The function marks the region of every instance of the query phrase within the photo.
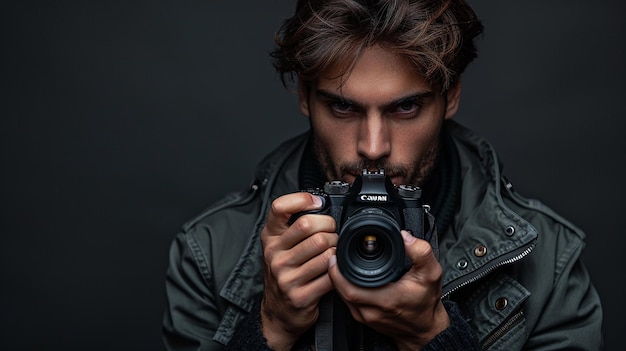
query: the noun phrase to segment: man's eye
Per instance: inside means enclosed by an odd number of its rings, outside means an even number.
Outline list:
[[[407,101],[398,105],[398,111],[403,113],[407,113],[417,111],[415,110],[419,109],[419,105],[413,101]]]
[[[337,112],[343,113],[352,112],[354,111],[354,106],[350,103],[343,101],[337,101],[330,103],[330,107]]]

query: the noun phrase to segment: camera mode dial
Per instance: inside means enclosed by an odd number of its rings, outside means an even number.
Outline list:
[[[335,180],[336,181],[327,182],[324,186],[324,190],[327,194],[332,195],[337,195],[346,194],[350,191],[350,187],[349,183],[341,181]]]
[[[413,199],[417,199],[421,198],[421,189],[418,187],[410,185],[400,185],[397,187],[398,195],[404,198]]]

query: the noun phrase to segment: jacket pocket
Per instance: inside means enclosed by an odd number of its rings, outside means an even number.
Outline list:
[[[516,281],[503,273],[497,273],[480,282],[466,287],[460,295],[458,303],[468,318],[470,324],[474,329],[481,343],[483,350],[505,350],[509,351],[522,349],[528,334],[524,315],[523,304],[530,295],[529,291]]]

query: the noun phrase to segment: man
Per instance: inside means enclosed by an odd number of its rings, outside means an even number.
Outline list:
[[[310,350],[315,344],[320,350],[326,339],[315,330],[323,323],[321,307],[326,296],[338,296],[339,306],[334,317],[347,323],[340,336],[351,349],[450,350],[491,349],[495,350],[600,349],[602,312],[599,299],[580,260],[584,234],[540,203],[522,198],[500,173],[500,163],[488,142],[451,120],[459,108],[462,72],[477,55],[473,39],[483,31],[480,22],[465,1],[413,1],[299,0],[293,17],[285,21],[277,40],[274,62],[286,85],[292,77],[297,84],[300,110],[310,121],[310,132],[284,143],[261,163],[251,189],[228,196],[185,226],[172,245],[166,284],[168,301],[164,322],[164,339],[169,349],[239,349]],[[314,212],[327,205],[321,196],[297,190],[322,187],[326,181],[338,180],[352,184],[362,172],[383,170],[395,185],[408,184],[422,187],[422,199],[436,219],[437,243],[425,241],[404,230],[399,231],[410,266],[397,280],[378,287],[363,287],[349,280],[338,269],[336,251],[339,229],[333,216]]]

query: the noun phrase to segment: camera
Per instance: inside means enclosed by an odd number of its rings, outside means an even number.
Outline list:
[[[307,213],[327,214],[335,219],[339,236],[336,251],[338,269],[350,282],[363,287],[378,287],[399,279],[412,265],[405,253],[403,238],[400,233],[400,229],[406,229],[416,237],[431,241],[423,235],[427,232],[424,220],[428,207],[421,204],[421,188],[410,185],[394,186],[390,178],[385,175],[384,169],[369,171],[364,169],[361,175],[357,176],[352,185],[338,180],[326,182],[323,189],[314,189],[302,190],[325,198],[323,209],[295,214],[290,222]]]

